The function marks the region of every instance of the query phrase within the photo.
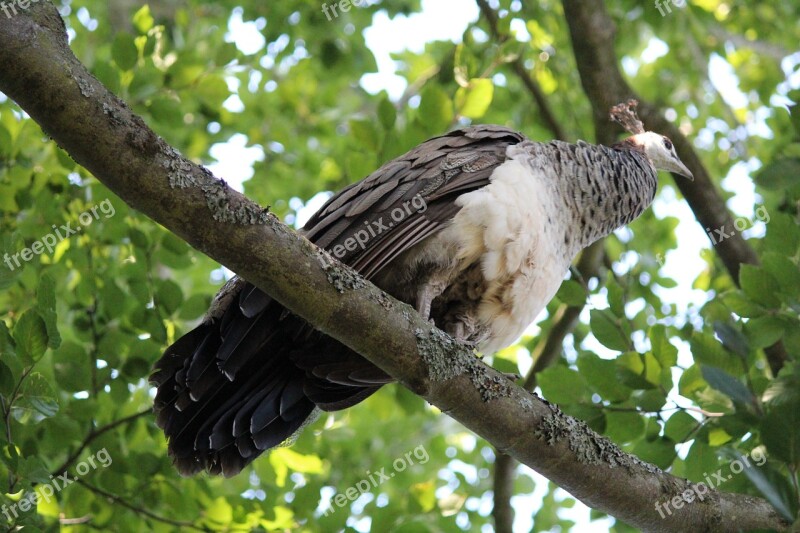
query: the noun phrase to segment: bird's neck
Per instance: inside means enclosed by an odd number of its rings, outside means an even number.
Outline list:
[[[566,206],[569,210],[580,236],[579,249],[586,247],[637,218],[652,203],[657,187],[657,171],[642,152],[622,146],[613,148],[580,143],[568,152],[573,154],[572,162],[574,170],[566,176],[574,176],[574,179],[561,179],[558,183]]]
[[[657,185],[657,171],[642,152],[621,145],[612,148],[579,142],[575,144],[554,141],[547,143],[521,143],[516,149],[547,188],[556,211],[560,213],[565,230],[563,238],[567,259],[571,259],[582,249],[635,219],[652,203]]]

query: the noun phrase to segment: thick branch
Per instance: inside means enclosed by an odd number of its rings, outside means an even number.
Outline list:
[[[514,510],[511,504],[511,499],[514,494],[514,484],[515,478],[514,473],[518,463],[514,458],[506,454],[495,450],[496,455],[493,473],[493,504],[492,514],[496,533],[512,533],[513,529],[514,515]]]
[[[666,532],[687,524],[704,531],[725,531],[738,528],[785,528],[785,524],[767,502],[746,496],[712,491],[704,501],[686,506],[661,520],[653,504],[676,496],[691,485],[629,455],[546,402],[509,382],[507,378],[480,362],[470,351],[430,325],[407,305],[392,298],[321,253],[316,247],[280,223],[276,218],[178,154],[85,70],[69,50],[62,21],[51,2],[40,2],[11,19],[0,18],[0,89],[17,102],[60,146],[128,204],[171,230],[201,251],[237,272],[325,333],[349,346],[436,406],[508,454],[556,482],[589,505],[643,529]]]
[[[614,45],[615,25],[601,0],[563,0],[565,14],[583,87],[592,105],[596,125],[608,123],[608,109],[619,102],[635,98],[640,101],[638,112],[647,129],[664,134],[671,138],[679,156],[694,175],[694,182],[679,177],[675,182],[703,228],[723,229],[730,237],[715,244],[715,250],[735,282],[739,283],[740,264],[759,264],[758,255],[735,229],[733,218],[690,142],[675,125],[668,121],[657,107],[646,102],[636,95],[624,79],[619,68]],[[765,350],[772,371],[776,375],[788,357],[782,344],[779,343]]]

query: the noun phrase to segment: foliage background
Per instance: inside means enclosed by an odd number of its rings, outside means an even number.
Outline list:
[[[153,424],[147,375],[164,348],[199,320],[223,278],[219,266],[121,202],[60,150],[10,101],[0,97],[0,254],[15,254],[61,224],[80,225],[77,216],[108,198],[116,210],[19,268],[0,267],[0,448],[0,505],[10,505],[38,485],[105,447],[113,460],[111,467],[94,470],[14,522],[31,530],[285,530],[328,531],[342,528],[411,531],[488,530],[492,523],[494,449],[399,386],[390,386],[355,408],[320,418],[292,447],[277,450],[234,479],[179,478],[170,466],[162,433]],[[543,322],[518,344],[493,356],[499,370],[526,373],[561,304],[588,305],[557,363],[537,376],[543,395],[643,459],[696,481],[757,448],[769,457],[765,465],[729,479],[722,489],[761,495],[790,516],[797,515],[800,456],[800,371],[795,360],[800,347],[800,185],[800,112],[786,107],[798,99],[799,6],[745,1],[696,0],[664,17],[649,3],[609,0],[607,6],[618,25],[617,54],[634,89],[648,101],[659,103],[693,142],[708,170],[749,220],[762,205],[771,215],[749,238],[764,265],[743,267],[739,290],[710,247],[680,247],[677,268],[699,255],[704,268],[690,274],[691,288],[679,283],[687,274],[663,267],[659,259],[680,246],[679,220],[668,209],[652,210],[605,242],[605,270],[596,280],[566,282]],[[482,19],[467,27],[461,44],[430,41],[422,52],[399,53],[396,59],[409,88],[399,100],[365,92],[358,81],[377,66],[362,34],[381,9],[392,17],[420,10],[418,0],[372,2],[329,21],[316,1],[283,2],[170,0],[144,6],[127,0],[62,2],[61,7],[76,56],[160,135],[197,162],[214,163],[210,148],[240,133],[265,152],[244,192],[292,223],[303,204],[320,191],[337,190],[430,136],[468,122],[503,123],[542,141],[554,137],[520,79],[508,65],[518,55],[541,88],[568,139],[593,139],[591,108],[581,88],[560,2],[489,2],[501,15],[500,30],[515,36],[499,43]],[[518,467],[514,487],[518,526],[540,531],[571,528],[576,514],[562,512],[576,501],[526,469]],[[411,467],[337,512],[323,516],[331,497],[422,444],[431,460]],[[232,12],[253,23],[267,41],[266,49],[247,55],[226,35]],[[719,92],[711,62],[728,64],[746,98],[732,101]],[[792,358],[777,377],[766,366],[762,349],[781,340]],[[665,175],[658,196],[667,205],[680,194]],[[748,180],[725,180],[732,168],[745,163]],[[606,519],[612,531],[629,531],[627,525]],[[666,50],[660,55],[645,52],[656,44]],[[724,415],[704,417],[690,407]]]

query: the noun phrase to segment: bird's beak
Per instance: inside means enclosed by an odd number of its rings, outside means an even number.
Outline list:
[[[695,181],[693,175],[689,169],[680,161],[674,161],[672,166],[669,170],[674,173],[678,174],[685,177],[691,181]]]

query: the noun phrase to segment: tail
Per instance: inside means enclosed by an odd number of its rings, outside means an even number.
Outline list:
[[[188,477],[204,470],[229,477],[238,473],[265,450],[289,441],[322,410],[335,410],[355,405],[391,379],[342,345],[314,330],[304,321],[292,314],[260,290],[235,277],[220,291],[203,323],[170,346],[156,365],[150,380],[157,386],[154,408],[157,426],[163,429],[168,439],[169,454],[180,473]]]

